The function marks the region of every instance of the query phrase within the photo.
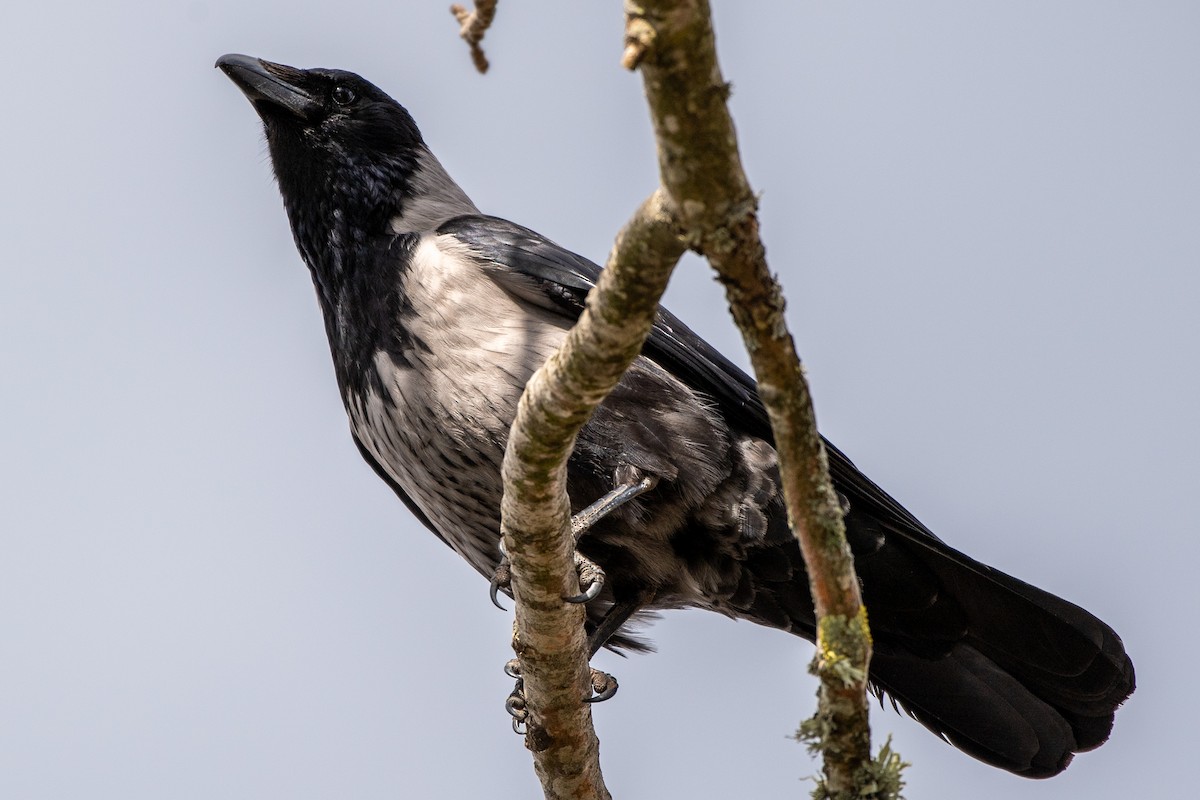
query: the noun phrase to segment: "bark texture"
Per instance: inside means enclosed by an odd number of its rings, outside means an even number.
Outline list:
[[[870,635],[851,554],[846,542],[841,509],[829,476],[827,458],[817,428],[810,392],[785,319],[782,289],[768,269],[756,214],[757,204],[740,160],[734,126],[726,104],[731,90],[720,73],[708,0],[626,0],[627,32],[623,63],[641,70],[657,139],[662,185],[671,199],[688,244],[709,259],[725,288],[730,307],[746,344],[775,436],[788,514],[805,559],[818,618],[818,639],[814,670],[821,681],[818,715],[825,784],[832,797],[860,797],[865,765],[871,761],[866,681],[870,655]]]
[[[521,400],[504,461],[503,537],[511,563],[517,612],[514,646],[521,661],[530,718],[527,739],[547,798],[606,798],[589,706],[579,701],[590,692],[582,608],[564,603],[562,597],[577,593],[565,466],[577,433],[641,349],[671,270],[686,246],[707,257],[717,272],[747,346],[775,435],[788,513],[806,561],[818,618],[818,644],[813,666],[821,681],[819,711],[804,727],[823,755],[822,797],[880,797],[871,760],[866,683],[871,645],[866,617],[805,376],[786,325],[782,289],[769,271],[758,228],[757,203],[741,164],[734,127],[726,103],[731,92],[718,67],[708,0],[626,0],[627,27],[622,65],[641,71],[657,140],[662,187],[646,201],[620,235],[582,317],[558,353],[532,377]]]
[[[650,329],[669,275],[685,248],[677,236],[662,192],[655,192],[620,233],[600,279],[588,297],[585,310],[560,349],[530,380],[520,402],[503,463],[505,490],[501,513],[504,542],[511,564],[513,590],[517,602],[514,646],[521,663],[529,719],[526,739],[547,799],[608,798],[599,763],[599,745],[591,721],[590,705],[581,701],[591,693],[583,606],[565,603],[561,598],[579,593],[573,562],[574,545],[566,486],[566,465],[577,433],[637,355]]]

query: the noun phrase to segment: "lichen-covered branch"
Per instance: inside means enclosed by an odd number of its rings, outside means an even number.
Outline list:
[[[494,19],[498,0],[476,0],[475,10],[470,11],[460,4],[451,5],[450,10],[460,25],[460,37],[468,43],[473,62],[478,72],[485,74],[490,66],[480,43]]]
[[[626,0],[627,26],[623,63],[641,69],[656,134],[662,183],[676,207],[689,245],[708,258],[726,289],[731,310],[747,345],[772,426],[780,461],[787,511],[805,559],[818,618],[817,654],[813,665],[821,681],[818,716],[826,789],[832,797],[861,797],[870,751],[866,678],[870,655],[869,631],[850,552],[845,539],[841,508],[829,477],[827,459],[817,428],[809,388],[785,322],[783,292],[769,270],[758,228],[757,203],[741,164],[733,122],[726,104],[730,90],[719,70],[708,0]]]
[[[546,797],[565,800],[608,799],[598,760],[599,745],[591,723],[590,706],[581,700],[591,694],[583,606],[565,603],[561,598],[579,593],[573,562],[574,541],[569,524],[570,508],[566,490],[566,465],[577,433],[637,355],[650,329],[669,276],[685,247],[679,239],[663,194],[658,191],[645,202],[617,238],[607,266],[587,300],[585,310],[560,349],[531,379],[521,398],[503,462],[505,492],[502,505],[502,527],[516,604],[514,646],[520,660],[529,720],[527,738]]]

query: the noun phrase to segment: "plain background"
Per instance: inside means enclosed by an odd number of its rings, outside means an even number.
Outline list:
[[[493,73],[476,75],[443,0],[306,4],[258,1],[6,3],[0,14],[3,74],[0,337],[0,798],[372,798],[539,797],[530,761],[503,710],[511,616],[490,608],[483,581],[416,523],[358,456],[348,435],[309,278],[293,248],[253,110],[212,62],[225,51],[361,72],[410,107],[433,149],[483,209],[533,227],[572,249],[603,261],[615,232],[657,180],[640,78],[620,70],[621,3],[503,2],[486,43]],[[872,723],[909,761],[909,797],[1061,798],[1188,797],[1194,790],[1197,525],[1200,232],[1200,6],[1190,2],[1093,2],[717,3],[718,40],[747,170],[761,200],[767,251],[790,296],[790,316],[827,436],[944,538],[967,553],[1088,607],[1121,632],[1137,665],[1140,689],[1118,716],[1112,741],[1049,782],[1028,782],[973,762],[888,707]],[[814,706],[809,644],[774,631],[695,612],[669,614],[651,629],[660,653],[626,660],[601,656],[623,689],[596,713],[608,783],[618,798],[801,797],[816,766],[788,736]],[[700,261],[689,258],[676,274],[668,305],[725,351],[745,363],[718,289]]]

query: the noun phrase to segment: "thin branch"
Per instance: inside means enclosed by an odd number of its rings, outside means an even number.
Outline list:
[[[564,603],[561,598],[579,592],[573,561],[574,542],[569,523],[570,507],[566,492],[566,465],[577,433],[638,354],[653,321],[671,270],[684,250],[662,193],[655,192],[642,206],[618,236],[607,266],[588,298],[585,310],[560,349],[530,380],[521,398],[503,462],[502,530],[511,568],[516,607],[514,646],[520,660],[528,713],[527,745],[534,753],[535,767],[547,799],[609,799],[600,771],[599,744],[591,724],[590,705],[580,701],[591,694],[583,606]]]
[[[850,551],[846,543],[841,509],[829,476],[827,458],[817,428],[808,386],[786,323],[782,290],[769,271],[759,233],[755,198],[741,164],[734,127],[726,103],[731,89],[719,72],[708,0],[626,0],[627,26],[626,62],[639,62],[657,138],[662,182],[679,213],[688,244],[708,258],[726,289],[731,310],[747,345],[775,436],[788,514],[807,566],[818,623],[818,647],[814,665],[821,682],[818,720],[822,743],[826,789],[832,797],[859,797],[870,749],[866,681],[871,641]]]
[[[468,43],[474,65],[480,74],[488,72],[489,64],[481,46],[481,42],[494,19],[498,0],[475,0],[475,11],[468,11],[464,6],[457,4],[451,5],[450,10],[460,25],[460,37]]]

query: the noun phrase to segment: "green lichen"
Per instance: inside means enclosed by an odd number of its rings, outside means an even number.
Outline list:
[[[853,618],[837,615],[827,615],[820,620],[817,633],[817,651],[810,670],[819,677],[833,677],[847,689],[866,682],[866,672],[861,665],[865,664],[871,641],[865,606],[860,606],[858,614]]]
[[[856,771],[854,791],[836,792],[831,790],[823,777],[810,776],[815,785],[811,794],[812,800],[903,800],[902,790],[904,786],[903,770],[911,765],[891,748],[891,737],[887,738],[876,757],[867,761]],[[793,738],[805,744],[810,754],[816,755],[821,752],[830,732],[828,723],[821,720],[818,715],[802,723]]]

